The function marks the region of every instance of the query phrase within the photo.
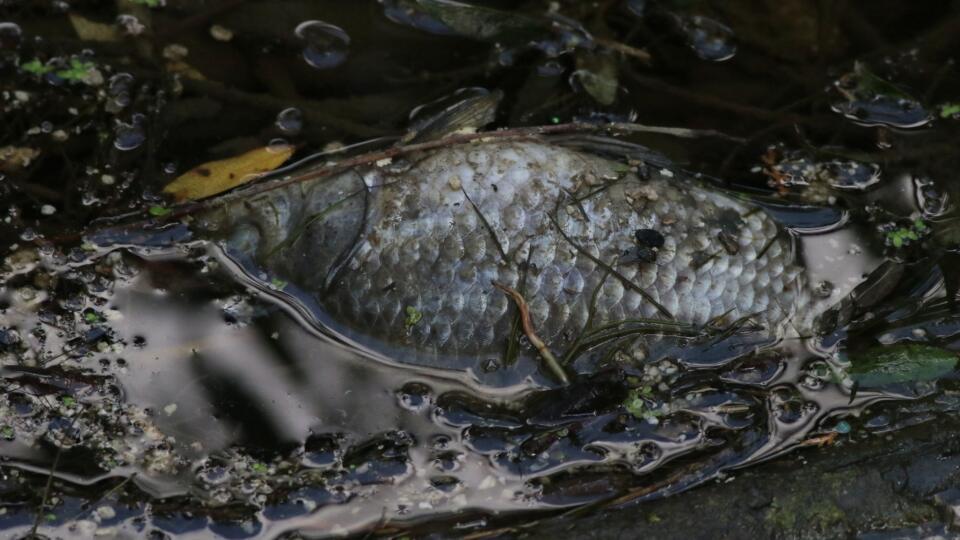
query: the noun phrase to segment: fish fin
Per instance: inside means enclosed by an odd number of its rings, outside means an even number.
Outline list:
[[[503,92],[499,90],[491,91],[481,88],[470,88],[461,90],[415,109],[411,114],[411,124],[407,133],[401,140],[401,144],[411,144],[440,139],[455,133],[470,130],[476,131],[493,122],[495,118],[498,106],[503,97]]]
[[[579,134],[549,137],[550,142],[566,147],[617,160],[628,161],[640,161],[650,166],[669,169],[675,169],[676,165],[670,158],[645,146],[611,137],[583,133]]]

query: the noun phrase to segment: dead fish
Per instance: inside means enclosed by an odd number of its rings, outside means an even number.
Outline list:
[[[824,306],[811,289],[788,234],[761,208],[665,168],[648,169],[645,175],[619,161],[542,140],[497,140],[493,138],[426,151],[400,160],[358,167],[331,177],[290,184],[224,204],[202,215],[193,225],[202,237],[215,240],[259,282],[281,284],[324,327],[392,357],[414,358],[416,363],[479,370],[482,362],[501,357],[518,317],[515,302],[494,284],[517,291],[524,300],[537,335],[554,352],[566,351],[589,329],[626,321],[664,321],[696,327],[748,318],[774,336],[786,327],[803,330]]]

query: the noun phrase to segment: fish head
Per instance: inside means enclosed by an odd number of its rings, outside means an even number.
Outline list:
[[[349,258],[357,244],[366,222],[368,190],[361,175],[352,171],[333,176],[295,183],[264,191],[250,197],[243,197],[210,213],[200,226],[209,233],[213,231],[221,246],[231,255],[251,261],[270,274],[306,285],[326,286]]]

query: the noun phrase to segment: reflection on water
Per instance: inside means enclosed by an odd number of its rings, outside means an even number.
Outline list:
[[[178,2],[14,2],[0,2],[0,396],[0,536],[93,537],[271,538],[295,530],[312,537],[344,533],[399,535],[435,530],[466,533],[596,501],[619,504],[663,498],[788,451],[876,437],[959,412],[956,361],[960,331],[955,305],[957,77],[954,62],[957,16],[948,4],[851,3],[662,1],[450,2],[445,0]],[[161,186],[195,165],[236,155],[283,137],[313,164],[394,143],[438,136],[434,113],[457,109],[444,97],[496,97],[501,107],[491,127],[627,120],[673,127],[623,136],[623,145],[593,137],[578,140],[588,150],[722,177],[721,188],[750,192],[787,229],[819,297],[836,305],[817,335],[766,335],[747,324],[667,333],[641,356],[597,346],[570,360],[573,383],[560,388],[545,375],[528,343],[514,365],[490,366],[494,374],[410,365],[366,350],[334,329],[316,327],[295,301],[247,274],[213,246],[194,245],[153,252],[114,245],[102,253],[79,237],[101,226],[95,219],[141,210],[158,217],[170,211]],[[184,237],[182,227],[139,237],[164,246]]]
[[[210,532],[267,538],[292,529],[314,534],[365,530],[424,517],[457,516],[454,521],[471,522],[491,513],[562,507],[623,495],[649,499],[680,491],[730,470],[778,455],[830,430],[830,422],[881,400],[929,393],[933,388],[852,389],[829,374],[845,369],[834,350],[793,338],[779,343],[745,329],[732,335],[664,338],[645,361],[612,361],[564,388],[545,390],[483,388],[469,373],[438,373],[377,358],[339,343],[303,322],[285,302],[262,292],[231,287],[221,258],[194,250],[189,256],[139,258],[119,251],[65,271],[65,281],[89,274],[109,275],[116,281],[93,296],[78,290],[77,306],[97,305],[98,318],[85,317],[87,325],[107,329],[89,345],[93,354],[48,357],[61,369],[46,375],[26,367],[8,367],[3,405],[20,411],[10,442],[0,444],[11,471],[41,471],[59,459],[55,477],[69,484],[116,483],[125,477],[156,502],[129,493],[90,525],[130,531],[157,529],[199,539]],[[849,226],[799,237],[814,279],[831,280],[837,299],[846,294],[872,270],[878,259],[866,249],[851,249],[861,241]],[[12,326],[25,334],[50,315],[20,299]],[[78,534],[67,518],[82,499],[65,499],[50,520],[53,531]],[[10,530],[28,530],[27,508],[2,518]],[[24,267],[14,281],[43,274],[42,265]],[[202,503],[208,517],[190,517],[188,500]],[[71,350],[68,343],[49,337],[44,348]],[[122,404],[110,404],[109,388],[123,393]],[[63,444],[68,435],[81,444]],[[24,446],[34,436],[39,446]],[[519,361],[537,363],[529,354]]]

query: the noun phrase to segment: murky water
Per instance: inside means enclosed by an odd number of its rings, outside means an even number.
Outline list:
[[[591,503],[623,504],[674,495],[735,470],[804,448],[877,437],[957,411],[957,359],[955,186],[960,78],[951,59],[949,31],[958,19],[948,8],[900,5],[827,7],[804,2],[770,2],[764,14],[718,2],[494,2],[479,9],[440,0],[361,2],[16,2],[0,5],[0,185],[4,263],[0,295],[0,536],[85,538],[92,536],[179,538],[424,534],[436,530],[459,536]],[[486,95],[477,87],[504,92],[494,127],[612,121],[674,127],[621,136],[649,148],[642,159],[718,180],[716,186],[750,195],[783,225],[820,296],[838,303],[813,333],[770,335],[747,325],[668,329],[642,357],[631,357],[621,340],[584,348],[569,358],[570,386],[560,385],[540,366],[536,349],[521,338],[519,352],[446,370],[367,349],[315,317],[303,300],[215,243],[183,240],[181,228],[115,229],[141,219],[166,220],[175,209],[160,189],[190,167],[268,144],[294,143],[299,159],[328,150],[282,177],[340,158],[329,150],[370,140],[347,154],[387,148],[412,125],[413,137],[431,133],[431,118],[464,99]],[[583,137],[572,142],[629,164],[638,148]],[[608,328],[629,337],[649,328]]]

